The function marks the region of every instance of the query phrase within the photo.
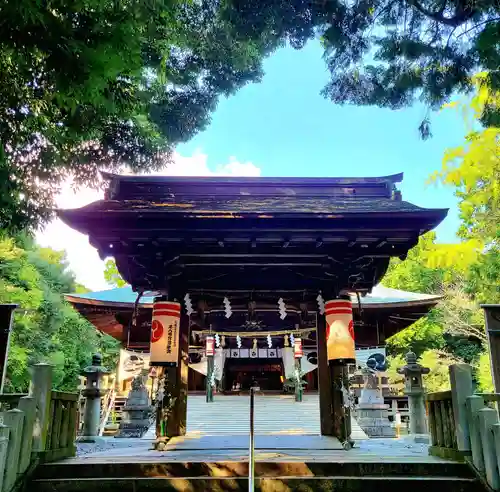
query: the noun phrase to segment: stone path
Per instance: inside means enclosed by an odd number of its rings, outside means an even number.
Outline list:
[[[395,439],[375,439],[357,442],[354,448],[348,451],[343,450],[336,439],[325,436],[303,436],[270,435],[256,437],[256,461],[281,461],[356,462],[362,461],[375,462],[433,462],[442,460],[428,455],[428,445],[417,443],[410,437]],[[95,452],[85,454],[79,449],[80,456],[71,460],[90,462],[118,462],[185,461],[196,462],[219,461],[248,461],[248,438],[242,435],[226,436],[196,436],[192,435],[173,439],[165,452],[152,451],[152,441],[137,439],[120,440],[106,437],[100,449]]]

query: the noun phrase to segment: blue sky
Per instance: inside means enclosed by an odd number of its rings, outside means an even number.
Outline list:
[[[464,124],[455,110],[445,110],[432,115],[433,138],[423,142],[418,135],[418,125],[426,113],[425,106],[419,105],[397,111],[372,107],[338,106],[319,95],[329,76],[319,43],[311,42],[303,50],[297,51],[290,48],[282,48],[264,62],[265,76],[260,84],[248,85],[233,96],[221,100],[209,127],[189,142],[178,147],[180,154],[187,155],[199,150],[206,154],[210,169],[234,156],[240,162],[251,162],[260,168],[263,176],[378,176],[404,171],[404,181],[400,186],[404,199],[425,207],[450,208],[449,217],[437,230],[439,242],[455,242],[458,223],[456,200],[451,189],[426,184],[427,177],[441,166],[441,160],[445,149],[461,143],[465,132]]]

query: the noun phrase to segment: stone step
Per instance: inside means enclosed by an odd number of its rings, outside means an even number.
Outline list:
[[[466,465],[450,462],[420,463],[354,462],[329,463],[307,462],[281,463],[277,462],[259,462],[255,464],[256,492],[277,491],[297,492],[301,491],[370,492],[421,492],[422,488],[429,487],[439,488],[440,492],[475,492],[479,485]],[[168,463],[156,461],[151,463],[141,462],[126,462],[84,463],[72,464],[68,462],[43,465],[37,469],[27,490],[35,490],[39,492],[90,492],[96,490],[100,492],[185,491],[196,492],[230,490],[234,492],[248,491],[248,463],[227,462],[223,463]]]

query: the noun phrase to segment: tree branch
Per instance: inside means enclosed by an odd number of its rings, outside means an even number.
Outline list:
[[[464,9],[456,9],[454,17],[445,17],[442,10],[435,12],[429,10],[420,4],[418,0],[408,0],[409,4],[413,5],[417,10],[426,16],[438,22],[452,27],[456,27],[462,24],[470,19],[476,12],[476,10],[472,8]]]

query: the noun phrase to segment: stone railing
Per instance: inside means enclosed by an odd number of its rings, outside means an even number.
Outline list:
[[[452,400],[452,391],[444,391],[427,394],[426,401],[431,442],[430,453],[438,456],[456,459],[460,457],[457,446]]]
[[[0,401],[2,408],[0,415],[1,422],[0,429],[0,492],[10,492],[23,477],[36,463],[74,456],[75,452],[74,442],[76,430],[76,403],[78,398],[77,394],[65,393],[52,391],[52,366],[45,364],[37,364],[33,370],[33,377],[29,395],[9,394],[0,394]]]
[[[496,491],[500,490],[500,477],[499,473],[500,459],[500,427],[499,410],[500,394],[494,393],[483,394],[473,392],[472,367],[466,364],[450,365],[450,374],[451,392],[432,393],[427,396],[429,415],[429,420],[432,442],[430,453],[444,457],[465,460],[473,468],[480,479],[491,489]]]

